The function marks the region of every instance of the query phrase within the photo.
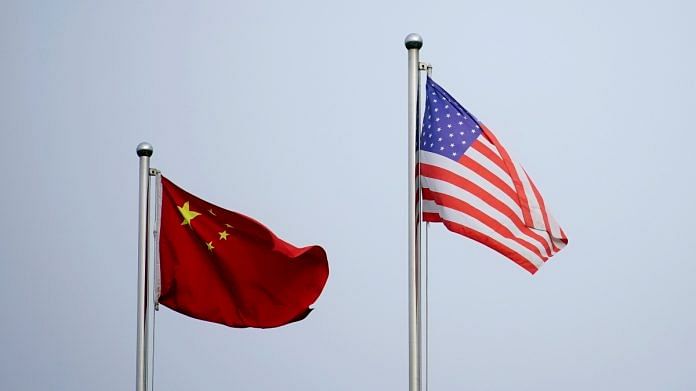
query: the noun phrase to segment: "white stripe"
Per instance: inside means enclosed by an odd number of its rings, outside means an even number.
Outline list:
[[[538,187],[537,190],[539,193],[539,198],[541,198],[544,204],[544,210],[546,210],[546,217],[548,221],[549,225],[546,229],[551,233],[551,236],[555,243],[560,242],[561,234],[561,228],[551,214],[549,210],[549,206],[541,195],[541,190],[540,192]],[[530,182],[533,182],[526,170],[524,170],[525,173]],[[542,220],[543,218],[544,211],[540,210],[539,213],[542,214]],[[565,246],[561,241],[561,248]]]
[[[539,205],[538,214],[540,220],[543,228],[536,228],[543,232],[544,237],[548,237],[554,246],[559,250],[565,246],[560,240],[561,235],[560,232],[560,228],[551,215],[550,216],[549,210],[540,193],[537,188],[538,197],[533,193],[535,202]],[[525,179],[530,183],[530,187],[534,186],[533,182],[526,171],[522,168],[525,174]],[[533,220],[534,221],[535,214],[533,208],[530,210]],[[544,206],[544,210],[542,210],[540,206],[543,202]],[[543,221],[545,216],[548,221]],[[562,245],[559,247],[558,243],[559,241]],[[546,223],[546,222],[548,222],[548,227]]]
[[[499,234],[470,216],[453,209],[441,206],[432,201],[427,200],[423,200],[423,212],[437,213],[444,219],[458,224],[478,232],[495,240],[517,253],[537,267],[540,268],[544,263],[542,259],[532,252],[513,240],[504,237]]]
[[[511,177],[509,173],[508,173],[502,168],[483,154],[472,147],[465,152],[465,156],[469,157],[473,160],[478,163],[500,179],[514,191],[515,187]]]
[[[521,214],[522,211],[518,203],[517,199],[513,199],[507,194],[474,171],[450,159],[435,153],[425,151],[421,151],[420,161],[424,163],[445,169],[472,182],[500,200],[510,207],[517,214]],[[510,189],[514,192],[515,188],[511,182],[508,175],[506,182],[509,182]],[[490,162],[487,158],[485,160]]]
[[[491,142],[488,140],[484,133],[482,133],[477,139],[482,145],[486,147],[502,160],[502,156],[498,151],[497,147]]]
[[[544,202],[545,212],[548,222],[549,226],[548,228],[555,242],[557,241],[561,243],[561,247],[564,246],[563,242],[560,242],[560,239],[562,236],[560,229],[560,227],[553,216],[551,215],[549,207],[547,203],[540,194],[540,196]],[[539,189],[536,190],[540,193]],[[531,182],[531,177],[530,180]]]
[[[442,193],[461,200],[467,203],[498,222],[510,231],[515,237],[528,243],[538,249],[541,254],[547,257],[551,255],[538,240],[521,231],[510,218],[485,202],[476,196],[448,182],[432,178],[422,177],[423,181],[423,187],[428,188],[438,193]],[[520,212],[517,216],[523,225],[523,217]],[[542,233],[546,236],[546,231]]]
[[[539,197],[544,204],[544,209],[545,210],[538,209],[541,216],[542,222],[543,224],[544,211],[548,222],[549,227],[546,227],[545,231],[550,232],[551,239],[556,246],[559,250],[566,245],[559,239],[563,236],[560,231],[560,227],[556,221],[551,214],[548,206],[540,192],[537,187],[537,191],[539,192]],[[529,181],[529,182],[533,182],[526,172],[526,170],[524,170],[526,177]],[[534,199],[540,204],[542,203],[535,197]],[[545,222],[543,226],[546,226]]]
[[[554,217],[549,214],[548,213],[548,207],[547,209],[547,214],[551,228],[553,236],[552,238],[554,243],[559,250],[566,246],[566,245],[561,239],[563,235],[562,235],[560,231],[560,227]]]
[[[548,206],[546,206],[547,215],[549,223],[551,227],[551,232],[555,238],[559,238],[559,239],[563,236],[560,230],[560,227],[554,217],[549,213]]]
[[[524,170],[519,163],[511,159],[512,162],[522,185],[528,204],[532,220],[533,227],[538,229],[547,230],[543,220],[543,216],[535,195]]]

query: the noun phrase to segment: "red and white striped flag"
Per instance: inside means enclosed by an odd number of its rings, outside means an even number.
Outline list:
[[[420,178],[423,199],[422,208],[424,221],[441,222],[450,230],[475,240],[501,253],[533,274],[552,256],[562,249],[568,242],[566,235],[549,212],[545,202],[532,180],[519,163],[512,160],[506,150],[490,131],[465,109],[441,87],[428,77],[426,89],[427,95],[423,127],[419,142]]]

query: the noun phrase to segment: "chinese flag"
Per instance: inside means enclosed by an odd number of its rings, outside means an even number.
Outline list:
[[[175,311],[200,319],[235,327],[272,328],[303,319],[312,310],[308,307],[317,300],[325,285],[329,271],[326,253],[319,245],[298,248],[274,235],[269,229],[250,217],[217,207],[183,190],[164,177],[160,177],[157,199],[160,203],[159,230],[157,234],[159,273],[159,302]]]

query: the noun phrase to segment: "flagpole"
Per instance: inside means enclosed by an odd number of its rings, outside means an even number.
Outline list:
[[[148,291],[148,256],[149,244],[148,240],[149,226],[149,208],[150,158],[153,153],[153,147],[149,143],[143,142],[138,145],[136,150],[139,157],[139,218],[138,241],[138,265],[137,342],[136,367],[136,391],[147,391],[148,361],[148,353],[147,349],[148,337],[148,307],[147,303]]]
[[[408,51],[408,187],[408,225],[409,287],[409,391],[421,391],[421,299],[420,252],[419,245],[420,233],[418,227],[420,220],[420,203],[417,198],[418,192],[416,185],[416,172],[418,160],[416,145],[419,117],[419,104],[418,100],[420,79],[419,72],[420,61],[419,52],[423,44],[422,36],[413,33],[406,36],[405,45]]]

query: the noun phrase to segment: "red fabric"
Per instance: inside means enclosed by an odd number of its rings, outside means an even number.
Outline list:
[[[161,215],[159,237],[159,253],[161,288],[159,303],[191,317],[235,327],[267,328],[280,326],[304,318],[311,311],[309,307],[320,295],[328,277],[329,269],[325,251],[319,245],[298,248],[280,239],[260,223],[244,215],[217,207],[186,192],[162,176]],[[189,224],[182,224],[185,220],[178,207],[183,207],[188,202],[189,210],[201,214],[192,218]],[[224,230],[229,235],[222,240]],[[211,251],[208,244],[214,247]]]

